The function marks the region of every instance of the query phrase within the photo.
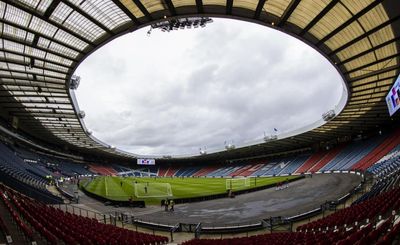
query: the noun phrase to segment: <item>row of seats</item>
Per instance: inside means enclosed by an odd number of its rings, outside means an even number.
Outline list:
[[[116,176],[118,172],[110,166],[104,166],[100,165],[90,164],[89,167],[90,171],[91,171],[98,174],[108,176]]]
[[[13,204],[24,219],[28,221],[31,225],[37,231],[47,240],[49,244],[58,244],[63,241],[66,244],[96,244],[100,245],[113,244],[163,244],[168,242],[168,238],[160,236],[147,234],[120,228],[112,225],[100,223],[96,219],[92,219],[74,214],[68,213],[56,208],[44,205],[43,203],[35,201],[1,184],[0,188],[5,195],[6,199]]]
[[[4,239],[5,240],[8,238],[6,237],[10,237],[10,233],[2,217],[0,215],[0,231],[1,235]],[[2,239],[0,239],[0,244],[2,241]]]
[[[392,216],[386,220],[375,225],[370,224],[360,227],[355,227],[347,229],[342,229],[335,231],[327,231],[311,232],[307,233],[303,232],[284,232],[258,235],[247,237],[223,239],[195,239],[184,242],[182,245],[238,245],[247,244],[256,245],[260,244],[279,245],[297,245],[301,244],[310,245],[367,245],[372,244],[387,245],[391,245],[400,231],[400,223],[395,224],[393,216]]]
[[[389,174],[385,176],[381,176],[377,177],[374,183],[369,192],[368,192],[364,194],[356,200],[353,204],[356,204],[362,202],[371,198],[377,195],[390,189],[395,186],[399,186],[400,182],[400,166],[399,168],[395,170]]]
[[[21,171],[18,169],[13,167],[13,165],[6,164],[2,163],[0,163],[0,171],[5,174],[10,176],[13,178],[30,185],[38,189],[45,190],[46,190],[46,188],[47,182],[42,179],[38,178],[26,172]]]
[[[4,191],[0,190],[0,193],[1,199],[7,208],[12,218],[19,228],[27,238],[30,241],[34,241],[32,229],[22,220],[18,213],[14,208],[8,199],[8,197],[6,193]]]
[[[396,188],[386,192],[378,195],[370,199],[360,203],[340,210],[326,217],[309,223],[298,227],[297,231],[309,232],[322,229],[325,230],[331,230],[341,226],[348,225],[355,223],[365,222],[367,220],[371,220],[375,219],[379,215],[385,215],[390,211],[400,209],[400,188]]]

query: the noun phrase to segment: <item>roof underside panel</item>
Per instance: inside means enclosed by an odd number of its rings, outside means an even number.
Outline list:
[[[0,105],[8,112],[9,118],[18,117],[21,124],[21,128],[38,138],[57,145],[65,145],[83,152],[94,153],[98,152],[123,155],[104,145],[89,136],[74,107],[68,84],[73,71],[87,55],[122,33],[147,25],[158,19],[170,18],[170,15],[216,15],[243,19],[274,27],[306,41],[311,44],[337,66],[349,89],[349,101],[341,114],[327,124],[298,136],[308,144],[318,141],[354,133],[359,127],[367,129],[389,120],[385,107],[384,97],[399,73],[399,27],[399,17],[392,15],[390,9],[400,9],[400,2],[393,0],[262,0],[258,1],[246,0],[104,0],[2,0],[0,6]],[[277,142],[267,143],[245,150],[237,149],[238,154],[260,154],[275,147],[284,149],[295,148],[299,142],[295,139],[283,140],[281,147]]]

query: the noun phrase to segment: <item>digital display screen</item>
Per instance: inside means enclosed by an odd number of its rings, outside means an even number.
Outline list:
[[[155,159],[137,159],[137,164],[140,165],[155,165]]]
[[[392,87],[389,91],[388,95],[386,97],[386,101],[388,108],[390,116],[392,116],[400,107],[400,75]]]

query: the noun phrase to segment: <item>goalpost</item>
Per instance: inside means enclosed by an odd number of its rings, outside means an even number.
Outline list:
[[[172,197],[173,195],[171,187],[172,186],[168,183],[160,183],[148,182],[146,183],[135,183],[134,186],[134,192],[136,197],[139,198],[163,198]]]
[[[242,177],[238,178],[234,178],[226,179],[226,189],[228,190],[232,190],[245,187],[250,187],[250,178],[245,177]]]

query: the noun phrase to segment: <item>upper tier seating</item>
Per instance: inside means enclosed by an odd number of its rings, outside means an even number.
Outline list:
[[[81,175],[79,176],[86,175],[93,175],[94,173],[85,168],[86,166],[82,164],[78,164],[67,161],[62,161],[64,162],[60,162],[57,166],[53,167],[52,167],[54,171],[58,171],[63,175],[68,176],[72,177],[70,176]]]

